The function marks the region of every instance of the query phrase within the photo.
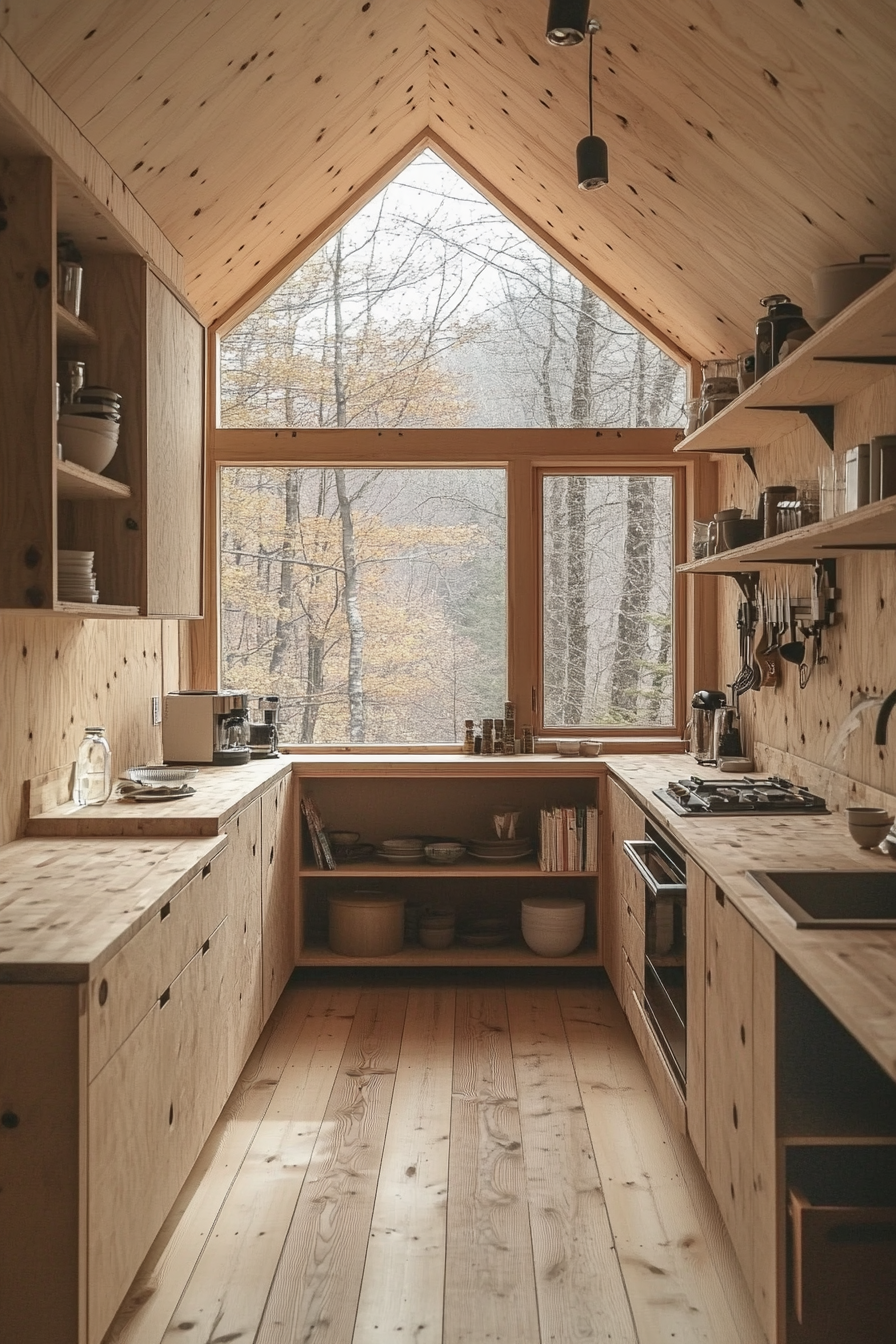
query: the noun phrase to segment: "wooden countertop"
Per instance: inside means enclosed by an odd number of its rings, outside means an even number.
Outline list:
[[[896,874],[896,861],[877,851],[860,850],[850,839],[844,814],[713,818],[678,817],[652,791],[673,779],[697,773],[703,778],[727,778],[719,772],[694,766],[693,758],[678,756],[614,757],[607,761],[608,771],[712,879],[782,959],[817,996],[892,1078],[896,1079],[896,930],[797,930],[777,904],[746,875],[749,870],[798,869],[885,871]]]
[[[99,806],[80,807],[68,802],[31,816],[26,827],[27,837],[135,837],[218,836],[235,814],[247,806],[293,768],[295,757],[281,756],[271,761],[254,761],[242,766],[218,767],[200,767],[198,775],[191,783],[197,792],[189,798],[155,803],[129,803],[113,799]]]
[[[20,840],[0,848],[0,983],[33,983],[86,982],[225,846],[228,840],[223,836],[215,838],[167,839],[84,839]]]

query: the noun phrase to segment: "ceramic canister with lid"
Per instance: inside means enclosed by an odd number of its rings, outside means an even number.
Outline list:
[[[335,894],[329,896],[329,945],[332,951],[341,955],[359,957],[388,956],[402,950],[404,938],[404,898],[388,892],[365,890],[359,890],[351,893]]]

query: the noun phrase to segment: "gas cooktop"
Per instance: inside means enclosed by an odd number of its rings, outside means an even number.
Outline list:
[[[754,779],[737,778],[710,781],[694,776],[688,778],[670,781],[665,788],[653,791],[676,815],[699,816],[744,815],[758,813],[799,814],[804,813],[826,814],[828,810],[824,799],[780,776]]]

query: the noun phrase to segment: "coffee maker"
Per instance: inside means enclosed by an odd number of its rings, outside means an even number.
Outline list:
[[[726,705],[726,697],[724,692],[716,690],[699,690],[694,693],[691,703],[689,750],[699,764],[709,764],[715,762],[714,739],[714,724],[716,711]]]
[[[247,692],[232,690],[172,692],[165,697],[162,728],[164,761],[171,764],[242,765],[251,760]]]
[[[249,736],[251,759],[267,759],[279,757],[279,730],[278,726],[280,699],[279,695],[267,695],[255,698],[250,709]]]

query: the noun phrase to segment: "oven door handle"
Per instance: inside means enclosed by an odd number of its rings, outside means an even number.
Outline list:
[[[663,868],[670,871],[656,842],[651,840],[635,841],[625,840],[623,844],[623,850],[638,872],[652,896],[668,898],[685,895],[687,890],[686,883],[678,882],[661,883],[650,871],[641,857],[642,853],[657,853]]]

